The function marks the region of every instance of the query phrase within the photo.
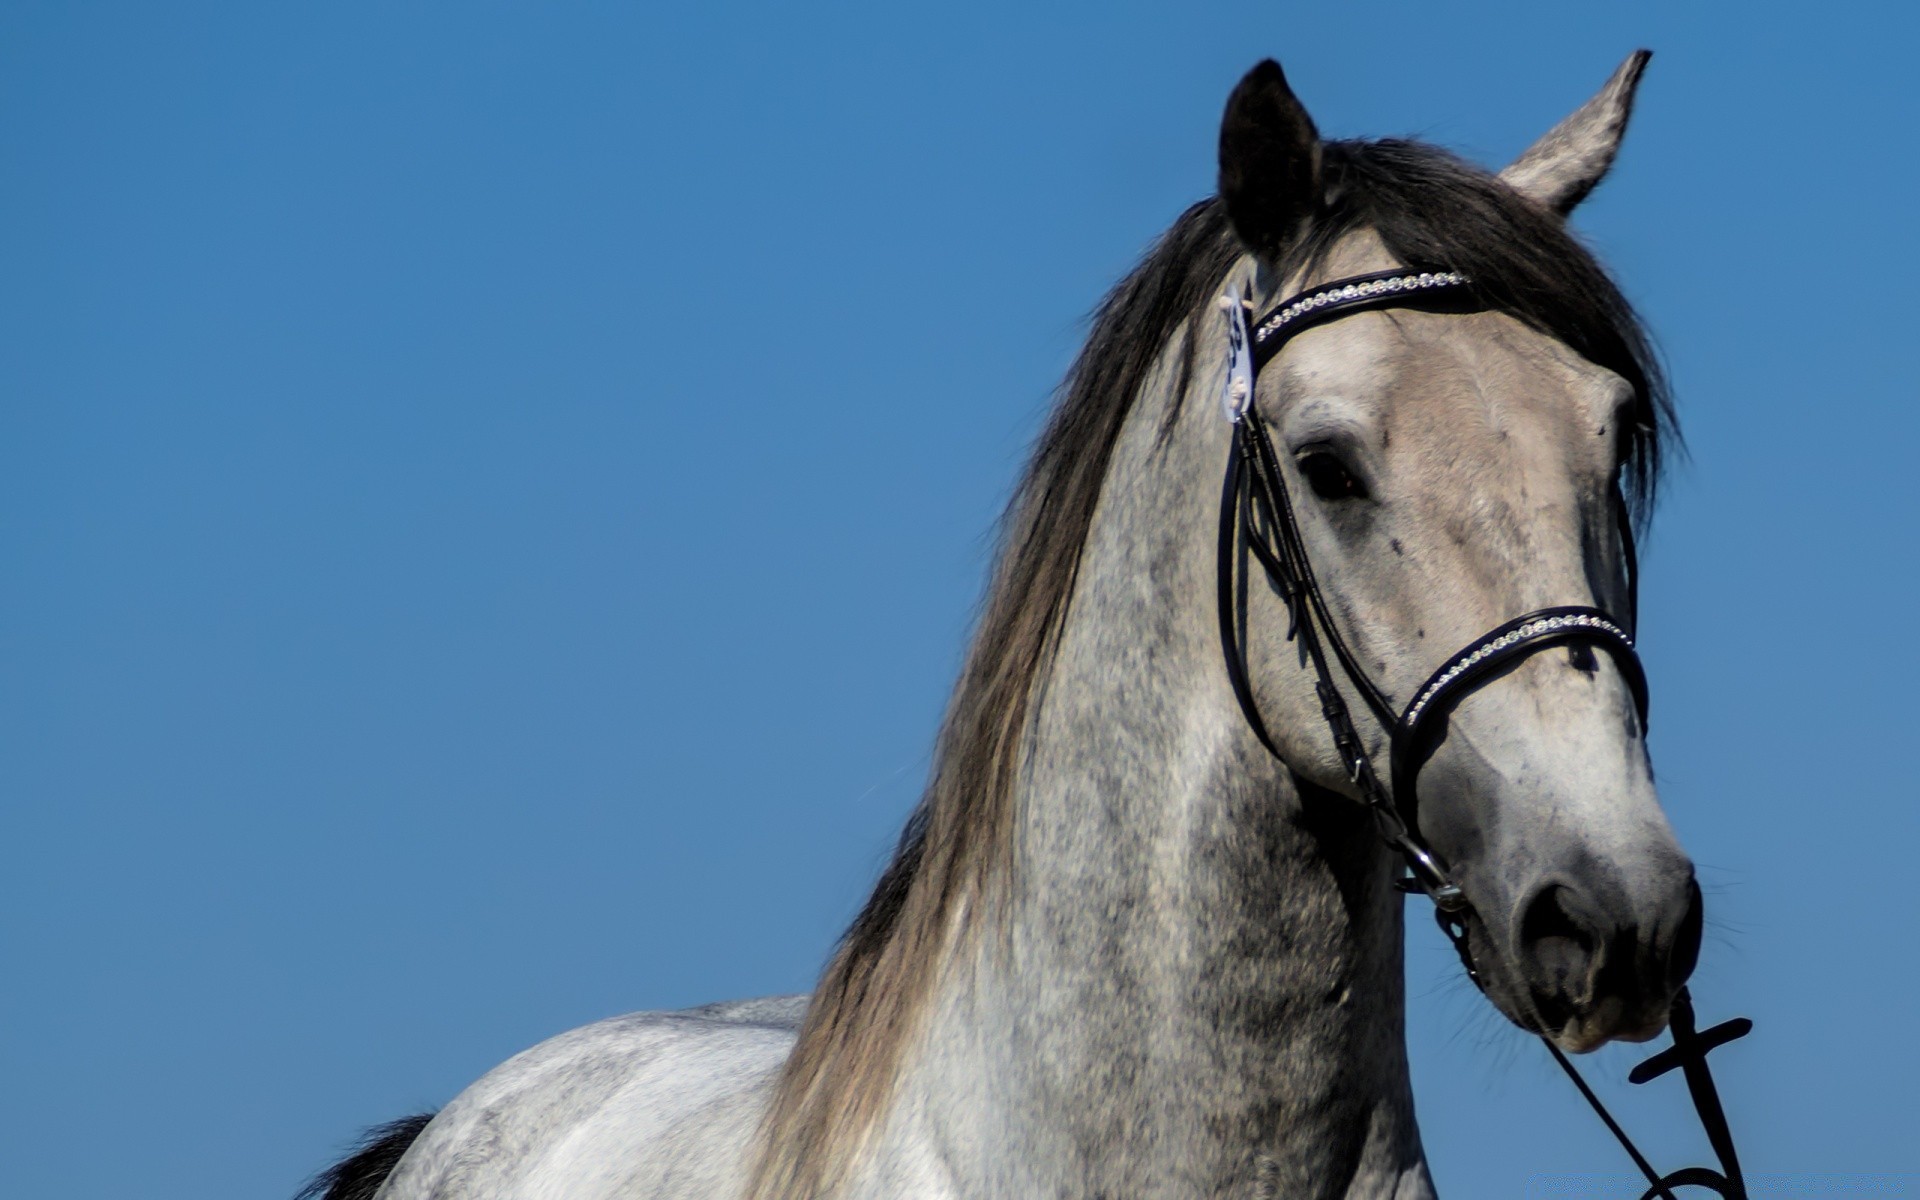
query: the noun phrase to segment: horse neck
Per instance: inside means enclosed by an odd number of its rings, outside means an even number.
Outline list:
[[[1166,395],[1143,397],[1116,447],[1053,666],[1038,692],[1020,781],[1014,866],[1003,893],[946,975],[922,1047],[903,1077],[891,1135],[938,1152],[957,1194],[1338,1196],[1422,1171],[1413,1123],[1403,1038],[1400,909],[1387,862],[1356,806],[1329,796],[1308,797],[1255,740],[1231,697],[1214,612],[1214,526],[1228,433],[1204,382],[1197,382],[1165,432]],[[1217,378],[1203,356],[1192,378]]]

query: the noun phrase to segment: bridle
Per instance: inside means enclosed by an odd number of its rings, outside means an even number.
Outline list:
[[[1284,761],[1256,706],[1241,629],[1244,618],[1239,567],[1243,545],[1260,564],[1289,610],[1288,640],[1298,640],[1314,671],[1320,708],[1346,772],[1384,843],[1402,858],[1409,875],[1398,886],[1428,895],[1470,978],[1482,984],[1468,946],[1465,919],[1470,903],[1419,832],[1417,779],[1442,719],[1460,700],[1504,669],[1555,645],[1580,644],[1609,653],[1626,679],[1643,732],[1648,716],[1648,686],[1632,637],[1639,574],[1624,502],[1615,493],[1629,587],[1628,619],[1588,606],[1546,607],[1506,621],[1447,658],[1399,709],[1363,669],[1331,614],[1310,562],[1274,446],[1254,403],[1256,376],[1297,333],[1342,317],[1376,309],[1418,307],[1460,312],[1488,309],[1469,278],[1457,272],[1396,270],[1338,279],[1285,300],[1248,325],[1248,308],[1235,288],[1223,299],[1228,331],[1228,366],[1222,402],[1234,430],[1221,501],[1217,583],[1219,625],[1231,685],[1248,724],[1267,752]],[[1752,1023],[1740,1017],[1703,1032],[1695,1031],[1690,997],[1684,985],[1675,998],[1669,1022],[1675,1045],[1633,1070],[1629,1079],[1640,1084],[1680,1065],[1722,1171],[1697,1167],[1659,1176],[1553,1042],[1542,1034],[1543,1042],[1645,1175],[1651,1187],[1642,1196],[1673,1200],[1672,1186],[1700,1186],[1731,1200],[1747,1200],[1743,1177],[1705,1057],[1707,1050],[1748,1033]],[[1389,780],[1380,779],[1331,669],[1334,661],[1388,735]]]

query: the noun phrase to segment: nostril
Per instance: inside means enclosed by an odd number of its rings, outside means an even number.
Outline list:
[[[1668,966],[1668,980],[1670,987],[1677,988],[1689,978],[1697,962],[1703,936],[1704,908],[1703,896],[1697,880],[1689,879],[1688,906],[1677,928]]]
[[[1535,991],[1563,1003],[1584,999],[1597,942],[1589,928],[1572,914],[1568,889],[1552,883],[1537,893],[1524,912],[1519,935],[1526,954]]]

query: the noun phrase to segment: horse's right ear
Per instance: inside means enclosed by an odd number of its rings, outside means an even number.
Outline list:
[[[1220,135],[1219,191],[1232,227],[1245,246],[1269,261],[1277,257],[1317,205],[1320,188],[1321,144],[1315,125],[1289,87],[1279,64],[1270,59],[1258,63],[1240,82],[1228,99]]]

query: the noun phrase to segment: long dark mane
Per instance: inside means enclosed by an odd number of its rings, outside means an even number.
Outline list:
[[[998,554],[976,631],[937,742],[932,777],[888,867],[824,971],[768,1112],[751,1195],[761,1200],[802,1200],[832,1189],[885,1108],[905,1043],[914,1034],[955,941],[978,927],[1006,874],[1016,805],[1015,784],[1030,698],[1049,669],[1114,448],[1151,375],[1168,352],[1177,355],[1170,405],[1187,395],[1198,336],[1214,329],[1210,304],[1243,254],[1217,198],[1190,207],[1095,311],[1091,329],[1003,518]],[[1406,266],[1468,273],[1488,301],[1629,380],[1639,397],[1623,486],[1638,513],[1649,510],[1659,469],[1661,436],[1673,425],[1663,376],[1630,306],[1597,262],[1555,217],[1482,170],[1432,146],[1405,141],[1350,141],[1325,144],[1321,209],[1278,265],[1283,277],[1316,264],[1348,233],[1370,227]]]

